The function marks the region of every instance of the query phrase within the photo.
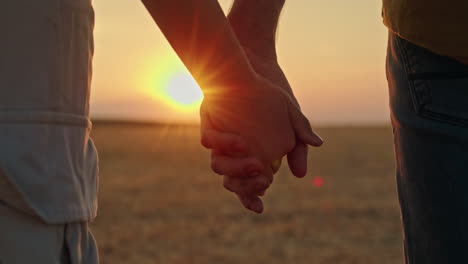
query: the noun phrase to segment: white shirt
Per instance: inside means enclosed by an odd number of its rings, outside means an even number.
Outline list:
[[[0,200],[14,207],[23,207],[27,205],[36,214],[48,223],[61,223],[77,221],[88,221],[96,216],[97,204],[97,152],[89,136],[91,125],[89,117],[89,101],[93,44],[94,14],[90,0],[5,0],[0,2],[0,178]],[[12,198],[12,193],[21,198],[23,204]]]

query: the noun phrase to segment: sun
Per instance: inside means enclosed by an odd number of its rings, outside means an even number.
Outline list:
[[[183,72],[178,72],[169,78],[167,83],[165,87],[165,90],[167,97],[172,103],[181,107],[188,107],[199,104],[203,98],[203,94],[200,88],[197,83],[189,73]]]
[[[139,73],[139,82],[145,95],[151,98],[155,99],[155,103],[161,106],[168,107],[182,115],[189,115],[198,116],[198,111],[203,99],[203,93],[198,84],[180,60],[175,54],[170,53],[165,55],[151,56],[151,59],[148,59],[146,67]]]

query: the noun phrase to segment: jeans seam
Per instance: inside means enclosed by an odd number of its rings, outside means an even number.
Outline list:
[[[394,142],[396,158],[396,178],[398,199],[400,206],[400,211],[403,236],[404,255],[406,264],[415,263],[414,254],[411,254],[411,245],[408,244],[411,240],[411,234],[407,230],[408,226],[410,226],[411,218],[410,211],[408,210],[408,206],[406,201],[404,197],[409,197],[402,183],[401,177],[403,176],[400,170],[401,169],[400,158],[397,153],[400,147],[399,141],[399,131],[396,129],[394,129]]]
[[[457,117],[446,114],[441,113],[432,111],[430,110],[423,110],[421,113],[422,116],[435,120],[437,120],[446,123],[463,128],[467,128],[468,126],[468,120],[464,118],[460,117]]]
[[[422,108],[422,106],[419,101],[415,93],[415,90],[414,79],[410,78],[411,69],[412,69],[411,65],[409,62],[409,57],[406,50],[402,46],[402,40],[398,37],[396,37],[396,44],[398,51],[398,55],[400,55],[400,57],[403,63],[402,62],[402,67],[406,75],[409,87],[409,91],[412,101],[413,109],[414,109],[416,113],[420,113]]]
[[[411,233],[406,231],[411,222],[411,217],[410,213],[408,209],[408,205],[403,197],[407,197],[408,195],[401,182],[402,175],[400,170],[401,166],[399,163],[397,166],[397,177],[398,197],[400,206],[401,214],[401,220],[403,225],[404,243],[404,256],[406,264],[417,263],[416,254],[412,254],[411,250],[413,245],[410,245],[411,237]],[[414,80],[409,78],[410,74],[412,68],[409,62],[409,57],[406,51],[403,47],[402,41],[399,37],[395,36],[396,47],[397,51],[397,55],[401,58],[402,62],[401,64],[408,83],[410,98],[411,96],[411,103],[416,114],[420,113],[420,109],[421,107],[415,93]],[[395,148],[399,148],[398,135],[399,131],[396,131],[394,140]],[[396,157],[398,162],[400,157]]]

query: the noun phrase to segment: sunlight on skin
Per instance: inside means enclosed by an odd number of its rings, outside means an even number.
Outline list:
[[[175,111],[182,114],[193,113],[198,113],[205,94],[216,100],[220,99],[225,103],[230,100],[225,95],[217,96],[222,89],[213,87],[202,90],[182,62],[174,52],[167,54],[152,54],[147,57],[141,71],[138,74],[138,82],[139,90],[143,91],[145,96],[154,100],[155,109],[161,103],[167,105]],[[234,124],[243,122],[247,129],[258,129],[256,122],[249,122],[249,120],[240,120],[236,113],[231,113],[225,109],[222,104],[210,104],[210,112],[216,116],[223,116],[225,120],[229,120]],[[210,84],[213,79],[219,79],[220,69],[228,66],[232,61],[226,60],[223,64],[218,66],[217,70],[213,71],[205,71],[206,65],[202,62],[198,62],[198,70],[195,70],[195,74],[199,73],[204,73],[203,78],[198,77],[203,84]],[[208,53],[213,52],[208,48]],[[207,44],[209,48],[213,45]],[[255,100],[251,98],[247,99],[245,100]]]

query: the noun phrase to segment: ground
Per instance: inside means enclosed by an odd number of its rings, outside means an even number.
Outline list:
[[[221,177],[212,173],[209,167],[209,153],[199,145],[198,126],[114,124],[106,124],[97,122],[92,135],[100,154],[100,204],[99,215],[92,225],[92,229],[98,241],[103,264],[148,264],[152,263],[173,264],[240,264],[259,263],[330,264],[403,263],[400,220],[394,173],[394,164],[391,129],[387,127],[337,127],[316,129],[326,142],[321,149],[312,149],[309,158],[310,173],[303,179],[295,179],[284,165],[275,178],[275,182],[265,197],[265,212],[259,216],[244,209],[233,194],[223,189]],[[323,178],[323,185],[317,188],[313,183],[317,176]]]

